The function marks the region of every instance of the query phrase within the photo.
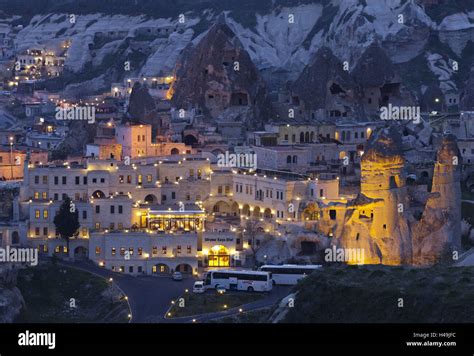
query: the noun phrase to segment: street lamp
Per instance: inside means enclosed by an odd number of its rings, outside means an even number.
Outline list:
[[[10,162],[11,180],[13,179],[13,137],[11,136],[9,137],[10,145]]]

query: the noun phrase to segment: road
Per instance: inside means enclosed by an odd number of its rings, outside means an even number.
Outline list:
[[[228,316],[234,315],[239,313],[239,308],[236,308],[221,312],[212,313],[196,317],[189,317],[165,319],[164,316],[171,305],[171,301],[184,294],[187,288],[191,293],[195,279],[189,276],[182,281],[174,281],[168,276],[158,276],[154,277],[148,276],[133,277],[125,274],[119,274],[97,266],[91,262],[86,261],[80,262],[67,262],[61,261],[60,263],[69,267],[81,269],[108,279],[113,277],[113,281],[124,292],[127,297],[132,313],[132,323],[189,323],[196,319],[196,322],[203,322]],[[245,311],[250,311],[274,305],[279,300],[289,294],[291,287],[281,286],[275,286],[270,294],[268,293],[265,298],[241,307]]]
[[[162,322],[163,318],[172,301],[185,292],[185,288],[191,290],[195,279],[191,277],[186,278],[182,281],[174,281],[169,277],[155,277],[147,276],[133,277],[128,275],[115,273],[103,268],[98,267],[91,262],[60,262],[68,267],[77,268],[96,274],[105,278],[113,278],[113,282],[117,284],[127,296],[132,313],[132,323]]]
[[[205,322],[213,320],[231,316],[236,315],[240,313],[240,308],[244,312],[254,311],[260,309],[273,306],[275,304],[290,293],[292,286],[274,286],[271,292],[267,294],[264,298],[248,304],[238,307],[224,311],[212,313],[204,314],[199,316],[195,316],[175,318],[165,319],[165,322],[170,323],[178,323]],[[214,291],[210,291],[211,293]]]

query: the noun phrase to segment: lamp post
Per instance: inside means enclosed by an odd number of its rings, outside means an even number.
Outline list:
[[[10,168],[11,176],[10,178],[12,181],[13,177],[13,137],[11,136],[9,137],[10,149]]]

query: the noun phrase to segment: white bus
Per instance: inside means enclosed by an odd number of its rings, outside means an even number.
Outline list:
[[[315,270],[321,268],[321,265],[262,265],[259,270],[261,271],[270,272],[273,280],[273,284],[280,285],[297,285],[298,281],[310,274]]]
[[[229,290],[243,290],[251,292],[256,291],[270,291],[272,288],[272,278],[271,273],[260,271],[248,271],[226,270],[214,270],[206,273],[204,280],[206,288],[213,288],[222,287]]]

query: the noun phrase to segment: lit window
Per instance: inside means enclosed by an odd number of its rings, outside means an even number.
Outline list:
[[[35,218],[38,219],[40,218],[40,211],[41,210],[37,209],[35,211]]]
[[[43,210],[43,218],[46,219],[48,218],[48,210]]]

